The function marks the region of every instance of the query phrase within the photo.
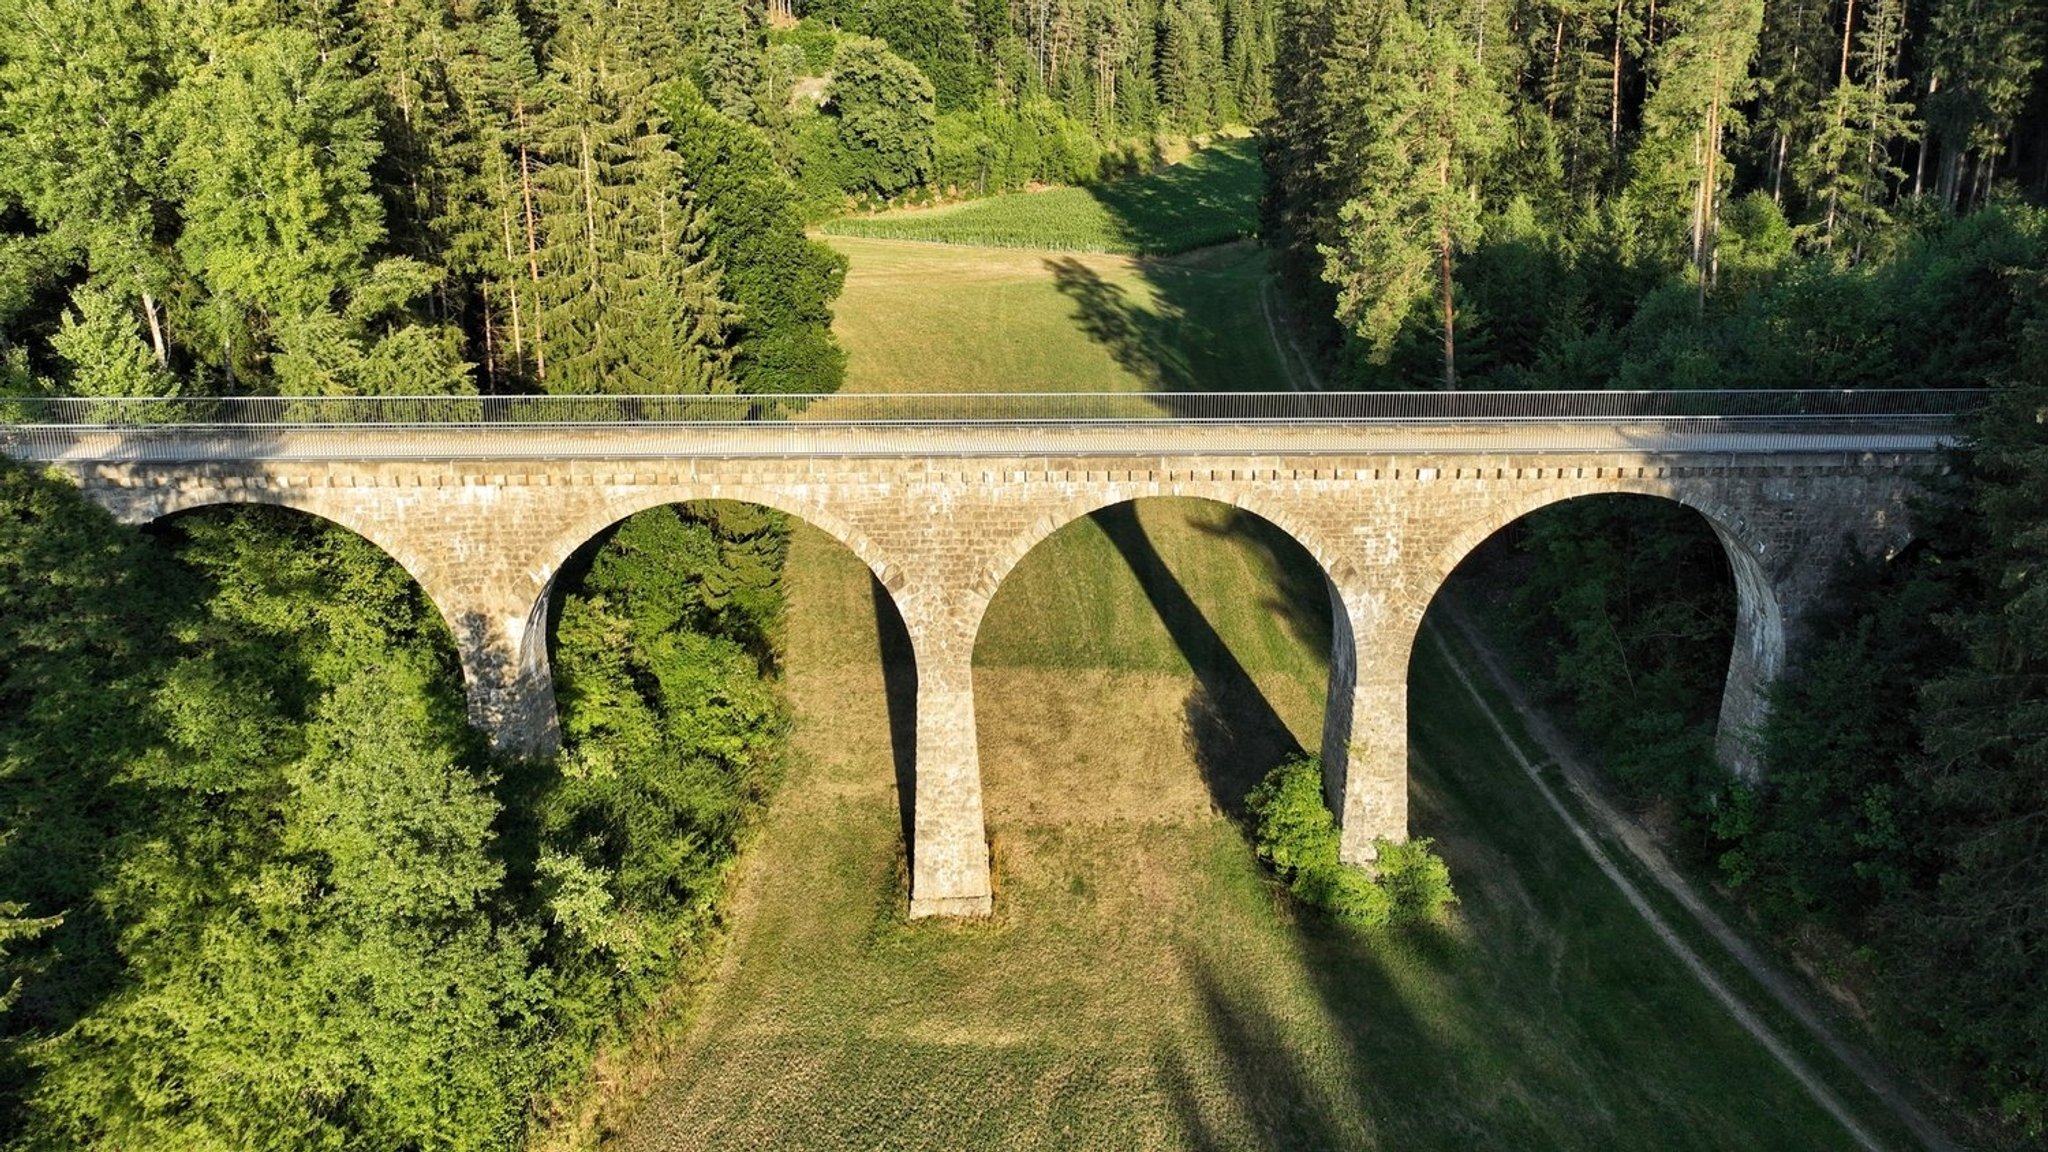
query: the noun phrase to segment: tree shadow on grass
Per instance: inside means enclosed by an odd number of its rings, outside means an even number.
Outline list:
[[[1265,773],[1286,758],[1302,753],[1301,746],[1260,688],[1152,544],[1132,501],[1095,512],[1094,519],[1119,552],[1194,674],[1196,684],[1185,705],[1188,740],[1215,808],[1242,822],[1246,795]]]
[[[1076,303],[1075,322],[1089,338],[1106,349],[1120,367],[1155,391],[1193,391],[1199,387],[1181,336],[1185,317],[1179,309],[1164,301],[1157,312],[1136,305],[1122,286],[1109,282],[1087,264],[1073,256],[1045,260],[1045,267],[1053,274],[1056,289]]]
[[[1119,179],[1090,186],[1088,192],[1111,216],[1124,245],[1142,253],[1175,253],[1243,238],[1255,232],[1262,171],[1257,147],[1248,139],[1212,145],[1181,162],[1138,177]]]
[[[1299,541],[1263,517],[1232,506],[1223,524],[1194,523],[1195,531],[1213,539],[1250,541],[1260,559],[1265,579],[1273,585],[1272,592],[1260,600],[1260,607],[1281,620],[1295,640],[1305,645],[1327,667],[1333,641],[1328,582],[1320,565]]]

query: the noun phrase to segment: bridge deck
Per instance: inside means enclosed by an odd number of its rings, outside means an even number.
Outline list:
[[[137,428],[45,427],[0,429],[0,450],[20,458],[54,463],[435,460],[629,459],[846,457],[919,458],[1521,455],[1567,453],[1662,455],[1927,452],[1955,439],[1948,421],[1924,419],[1709,419],[1459,424],[1306,422],[1289,424],[979,423],[850,425],[803,423],[712,425],[467,425],[318,427],[200,426]]]
[[[1944,443],[1982,392],[1933,390],[1843,391],[1448,393],[1019,393],[787,396],[208,397],[157,399],[23,398],[0,400],[0,452],[52,462],[179,462],[867,457],[1155,457],[1623,453],[1642,454],[1920,452]]]

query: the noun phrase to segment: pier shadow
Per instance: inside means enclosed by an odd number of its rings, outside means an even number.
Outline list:
[[[914,650],[906,627],[892,598],[881,582],[870,575],[870,594],[881,659],[899,820],[907,861],[914,853],[916,717],[918,680]]]
[[[1270,769],[1304,751],[1263,691],[1154,546],[1139,517],[1135,501],[1100,510],[1093,517],[1126,564],[1194,675],[1195,685],[1185,704],[1187,739],[1215,807],[1241,824],[1246,795]]]

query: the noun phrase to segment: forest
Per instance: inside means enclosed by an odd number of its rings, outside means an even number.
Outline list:
[[[1511,531],[1500,630],[1513,636],[1624,795],[1660,823],[1768,929],[1839,990],[1887,1045],[1974,1118],[1986,1143],[2028,1146],[2048,1133],[2048,840],[2048,597],[2043,489],[2048,454],[2048,11],[2027,0],[1695,0],[1522,3],[1299,0],[1282,8],[1272,117],[1262,131],[1268,180],[1261,233],[1332,378],[1360,388],[1985,388],[1995,397],[1970,423],[1971,448],[1921,497],[1918,540],[1899,557],[1868,557],[1837,577],[1835,616],[1816,624],[1761,738],[1762,784],[1733,783],[1711,760],[1712,721],[1733,620],[1733,588],[1717,542],[1695,514],[1651,501],[1591,501],[1550,510]]]
[[[659,0],[0,0],[0,395],[832,392],[846,367],[830,325],[846,262],[806,229],[849,211],[1107,179],[1153,167],[1165,141],[1239,125],[1257,130],[1266,170],[1260,229],[1289,305],[1334,386],[1409,388],[1987,387],[1995,391],[1951,477],[1927,493],[1921,541],[1840,575],[1839,618],[1817,631],[1765,734],[1766,783],[1753,790],[1716,774],[1703,736],[1726,646],[1726,580],[1683,517],[1571,506],[1521,532],[1521,640],[1627,794],[1658,808],[1773,934],[1824,939],[1874,1025],[2000,1144],[2048,1132],[2048,662],[2048,79],[2048,13],[2031,0]],[[468,728],[447,628],[390,559],[344,531],[280,511],[191,512],[143,532],[117,526],[62,482],[0,462],[0,1143],[10,1147],[517,1147],[562,1118],[600,1049],[704,956],[731,861],[777,776],[787,713],[776,688],[783,522],[755,509],[717,503],[655,510],[620,524],[558,580],[553,654],[566,747],[546,764],[494,757]]]

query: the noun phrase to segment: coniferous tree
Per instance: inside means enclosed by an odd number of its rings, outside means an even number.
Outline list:
[[[167,122],[165,99],[181,68],[173,12],[161,6],[124,0],[8,0],[0,5],[0,199],[14,203],[42,234],[37,242],[15,245],[17,283],[56,279],[74,264],[83,265],[99,290],[134,304],[158,366],[169,365],[173,352],[169,303],[186,281],[162,221],[174,212],[175,194],[158,159],[174,123]]]
[[[703,392],[731,390],[726,333],[733,309],[719,296],[717,272],[704,256],[699,207],[669,139],[666,116],[655,103],[647,60],[662,60],[663,45],[633,15],[602,0],[589,0],[558,32],[551,67],[550,100],[539,118],[538,135],[548,160],[534,195],[540,221],[538,305],[545,332],[546,388],[558,392]]]
[[[2048,17],[2033,0],[1937,0],[1927,27],[1925,53],[1926,88],[1921,107],[1933,141],[1941,146],[1934,180],[1942,202],[1951,207],[1985,201],[2014,118],[2022,108],[2042,66]],[[1929,178],[1926,149],[1921,151],[1913,184],[1917,195]]]
[[[1832,249],[1839,231],[1861,240],[1890,223],[1886,206],[1905,174],[1894,160],[1895,149],[1910,140],[1915,131],[1910,106],[1899,99],[1906,85],[1899,64],[1904,28],[1903,0],[1868,0],[1863,26],[1855,28],[1856,2],[1844,2],[1839,70],[1834,88],[1824,104],[1826,110],[1799,169],[1801,182],[1820,214],[1814,228],[1824,248]]]
[[[723,115],[743,123],[755,120],[760,112],[756,104],[761,84],[761,52],[751,6],[743,0],[703,0],[697,7],[694,31],[694,52],[697,63],[696,71],[706,96]]]
[[[1460,7],[1424,0],[1415,9],[1392,7],[1367,85],[1356,96],[1352,117],[1368,127],[1353,183],[1338,214],[1342,227],[1337,241],[1323,246],[1326,278],[1337,287],[1339,313],[1378,358],[1384,359],[1419,300],[1435,297],[1442,347],[1442,385],[1449,390],[1457,387],[1455,263],[1458,254],[1478,239],[1481,216],[1479,177],[1506,135],[1505,104],[1491,83]]]
[[[1654,86],[1643,108],[1644,140],[1637,154],[1632,186],[1651,218],[1660,224],[1664,242],[1678,249],[1691,266],[1703,298],[1714,280],[1720,213],[1729,194],[1730,166],[1726,160],[1730,139],[1744,127],[1742,107],[1754,88],[1750,67],[1756,51],[1762,15],[1762,0],[1671,0],[1662,14],[1669,24],[1650,59]]]

